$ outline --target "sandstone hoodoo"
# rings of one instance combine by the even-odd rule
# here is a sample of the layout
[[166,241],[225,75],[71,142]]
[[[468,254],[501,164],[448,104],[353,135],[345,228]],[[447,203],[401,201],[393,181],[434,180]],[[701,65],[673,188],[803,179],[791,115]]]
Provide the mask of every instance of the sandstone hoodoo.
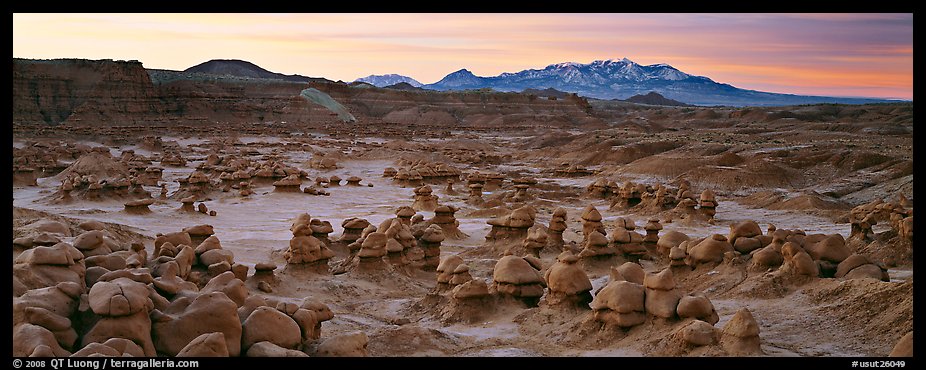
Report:
[[124,204],[126,212],[137,213],[147,213],[152,211],[148,207],[156,201],[153,199],[150,198],[146,199],[142,199],[130,201]]
[[645,309],[647,313],[656,317],[666,319],[672,319],[678,316],[677,312],[677,308],[681,299],[681,293],[676,287],[676,283],[671,269],[665,269],[660,272],[655,274],[651,273],[646,275],[643,282],[645,289]]
[[612,189],[609,185],[609,181],[605,178],[599,178],[588,185],[586,188],[587,193],[592,197],[597,198],[606,199],[610,197],[612,193]]
[[723,328],[720,342],[726,352],[733,356],[738,356],[759,355],[763,354],[759,337],[760,329],[758,324],[750,311],[746,308],[742,308],[731,318]]
[[483,204],[485,201],[482,196],[482,193],[484,186],[482,183],[473,183],[468,185],[469,191],[469,196],[466,200],[467,204],[479,206]]
[[407,226],[411,225],[411,221],[412,217],[416,215],[416,210],[409,206],[402,206],[397,209],[395,213],[398,220],[403,224]]
[[586,244],[593,231],[597,231],[603,235],[607,234],[602,223],[602,217],[600,213],[593,205],[588,205],[583,211],[581,215],[582,224],[583,244]]
[[334,257],[334,253],[323,243],[312,235],[313,233],[310,218],[307,214],[301,214],[291,228],[293,236],[289,243],[289,247],[284,253],[284,257],[287,262],[287,267],[292,266],[303,266],[315,271],[324,273],[328,271],[328,260]]
[[645,240],[644,236],[635,231],[636,225],[632,219],[620,217],[615,221],[616,227],[612,233],[610,242],[612,249],[621,254],[630,261],[638,261],[649,252],[644,244]]
[[424,185],[414,190],[414,201],[412,208],[419,211],[434,211],[438,206],[438,195],[432,195],[432,188],[428,185]]
[[424,233],[418,240],[418,246],[424,250],[424,257],[422,269],[426,271],[431,271],[436,270],[440,262],[440,244],[445,238],[442,228],[435,224],[433,224],[425,229]]
[[493,273],[493,283],[492,288],[500,294],[516,298],[520,301],[529,306],[536,306],[540,299],[544,294],[544,289],[546,283],[540,273],[538,268],[529,263],[525,258],[509,255],[499,259],[495,266]]
[[589,304],[592,300],[591,290],[592,285],[588,277],[582,269],[576,263],[579,259],[569,251],[564,251],[557,258],[555,263],[547,269],[544,275],[544,279],[547,283],[548,292],[545,297],[546,303],[552,306],[561,305],[574,306],[583,309],[589,308]]
[[434,209],[435,216],[428,221],[430,224],[439,226],[442,230],[445,237],[451,240],[462,240],[470,237],[459,229],[460,222],[455,217],[455,213],[460,209],[456,207],[447,205],[441,205]]
[[547,227],[547,239],[548,245],[556,250],[561,250],[564,246],[563,232],[567,229],[566,221],[567,213],[565,209],[559,207],[554,210],[548,229]]
[[442,259],[436,269],[437,277],[437,283],[436,290],[440,292],[447,291],[453,287],[450,282],[457,267],[463,265],[464,261],[459,255],[452,255]]
[[534,225],[535,209],[529,206],[525,206],[514,210],[510,213],[504,216],[492,219],[486,222],[492,227],[489,233],[485,237],[488,244],[493,246],[510,245],[517,245],[522,243],[528,234],[528,230]]
[[646,321],[645,298],[645,291],[642,284],[631,282],[624,280],[618,275],[618,279],[613,279],[599,291],[596,294],[590,306],[593,311],[594,320],[608,326],[627,328],[642,324]]
[[705,216],[709,219],[713,219],[713,218],[716,213],[717,202],[714,193],[709,189],[705,189],[700,196],[699,205],[699,209],[702,213]]
[[273,182],[274,191],[289,192],[299,192],[302,184],[301,178],[297,175],[293,174],[287,176],[282,179]]
[[539,228],[535,227],[530,229],[529,233],[527,237],[524,241],[522,246],[525,251],[529,254],[537,258],[540,258],[540,252],[546,247],[547,243],[547,234]]
[[364,229],[371,225],[367,220],[359,218],[346,218],[342,223],[343,232],[338,241],[346,245],[351,244],[361,238],[361,234]]

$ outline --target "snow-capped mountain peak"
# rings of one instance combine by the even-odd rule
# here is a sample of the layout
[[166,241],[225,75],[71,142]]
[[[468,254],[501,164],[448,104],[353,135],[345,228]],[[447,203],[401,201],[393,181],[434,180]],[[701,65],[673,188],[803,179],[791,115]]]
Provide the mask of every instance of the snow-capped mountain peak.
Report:
[[355,82],[364,82],[378,87],[382,87],[394,85],[403,82],[407,83],[415,87],[419,87],[423,85],[413,78],[396,74],[386,74],[384,75],[372,75],[356,79]]
[[449,74],[437,83],[425,85],[424,88],[439,90],[458,90],[490,88],[499,91],[509,92],[530,89],[542,90],[550,88],[566,92],[576,93],[582,96],[605,99],[625,99],[632,96],[656,92],[667,98],[693,104],[777,104],[783,102],[805,102],[808,97],[782,95],[739,89],[727,84],[718,83],[706,77],[690,75],[664,63],[641,65],[625,57],[618,60],[596,60],[586,64],[571,62],[551,64],[541,69],[527,69],[517,72],[508,72],[490,77],[475,76],[465,68]]

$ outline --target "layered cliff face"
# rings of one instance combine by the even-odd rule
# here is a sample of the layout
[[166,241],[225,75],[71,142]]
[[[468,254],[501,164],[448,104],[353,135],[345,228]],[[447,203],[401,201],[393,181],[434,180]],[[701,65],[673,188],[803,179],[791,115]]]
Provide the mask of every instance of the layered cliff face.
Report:
[[51,60],[27,60],[13,58],[13,122],[41,122],[55,124],[67,121],[74,122],[88,121],[112,124],[145,122],[158,119],[163,113],[163,106],[158,93],[140,62],[134,61],[89,60],[73,59]]
[[345,84],[320,82],[304,83],[270,79],[247,78],[161,70],[146,70],[138,61],[86,60],[72,59],[50,60],[13,59],[13,122],[23,124],[60,124],[92,125],[229,123],[242,124],[274,122],[323,124],[340,122],[343,117],[323,106],[301,97],[299,93],[308,88],[314,88],[341,104],[359,121],[438,127],[495,127],[600,125],[601,121],[589,115],[590,107],[585,100],[575,97],[552,100],[525,94],[482,92],[432,92],[353,87]]
[[409,91],[374,88],[355,88],[340,84],[311,84],[315,88],[328,94],[349,108],[354,116],[380,119],[384,122],[422,126],[487,127],[504,127],[530,125],[565,127],[581,125],[599,125],[603,123],[589,114],[591,108],[586,100],[576,97],[553,100],[528,94],[470,91],[441,92],[431,91]]

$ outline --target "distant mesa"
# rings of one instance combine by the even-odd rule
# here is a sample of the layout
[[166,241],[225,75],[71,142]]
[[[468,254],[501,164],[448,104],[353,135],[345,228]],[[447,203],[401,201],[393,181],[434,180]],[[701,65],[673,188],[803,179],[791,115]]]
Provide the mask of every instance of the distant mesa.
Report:
[[676,100],[666,98],[658,93],[654,92],[651,92],[644,95],[636,95],[623,101],[625,101],[633,103],[651,105],[670,106],[690,107],[694,105],[687,104]]
[[423,85],[413,78],[396,74],[386,74],[384,75],[372,75],[365,77],[359,78],[354,82],[364,82],[379,87],[387,87],[403,83],[405,83],[414,87],[420,87]]
[[332,82],[323,78],[310,77],[299,75],[286,75],[268,71],[252,63],[247,61],[231,59],[227,60],[223,59],[214,59],[189,68],[183,71],[189,73],[200,73],[216,75],[226,75],[249,78],[270,79],[277,79],[294,82]]

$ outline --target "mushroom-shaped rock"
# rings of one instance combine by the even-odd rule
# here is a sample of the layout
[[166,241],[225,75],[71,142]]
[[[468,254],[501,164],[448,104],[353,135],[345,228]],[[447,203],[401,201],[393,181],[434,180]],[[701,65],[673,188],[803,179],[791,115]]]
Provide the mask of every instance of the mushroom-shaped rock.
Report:
[[378,258],[387,255],[386,246],[388,240],[395,240],[391,238],[388,238],[385,233],[377,232],[373,232],[366,236],[366,237],[361,245],[360,253],[359,251],[358,256],[362,258]]
[[433,211],[438,205],[438,196],[432,194],[433,190],[429,185],[424,185],[420,187],[415,189],[414,192],[415,193],[414,200],[412,207],[417,210],[429,211]]
[[607,234],[602,225],[602,217],[600,213],[593,205],[588,205],[583,211],[581,218],[583,222],[583,234],[584,236],[583,243],[587,242],[588,236],[594,231],[598,231],[603,234]]
[[363,180],[359,177],[355,176],[351,176],[346,179],[347,183],[347,185],[354,186],[360,186],[360,182]]
[[464,263],[463,259],[458,255],[452,255],[443,259],[442,259],[436,269],[437,275],[437,281],[439,290],[442,288],[449,288],[450,281],[456,268]]
[[423,268],[426,270],[431,270],[436,269],[440,262],[440,244],[445,239],[443,229],[437,225],[433,224],[425,229],[419,240],[418,246],[422,248],[424,251],[425,256]]
[[459,209],[455,207],[446,205],[441,205],[434,209],[435,215],[429,222],[440,226],[443,231],[446,238],[454,240],[460,240],[465,239],[469,236],[458,229],[459,224],[454,215]]
[[135,212],[143,212],[150,211],[149,206],[154,203],[155,199],[149,198],[147,199],[140,199],[126,202],[124,205],[126,211]]
[[658,232],[663,229],[663,226],[659,223],[658,219],[652,218],[644,225],[644,230],[646,231],[646,235],[643,240],[644,242],[649,243],[657,243],[659,240]]
[[524,241],[523,244],[524,249],[529,253],[535,257],[540,258],[540,252],[547,244],[547,233],[542,230],[538,228],[532,228],[527,237]]
[[523,239],[527,237],[528,231],[534,224],[535,211],[533,207],[526,206],[513,210],[510,214],[487,221],[492,228],[486,236],[486,241],[493,242],[504,241],[506,240],[518,243],[522,243]]
[[549,291],[547,298],[547,303],[551,305],[562,303],[574,304],[582,308],[587,307],[592,298],[591,293],[592,285],[588,277],[582,269],[576,263],[579,259],[569,251],[564,251],[557,257],[557,261],[545,272],[544,279],[547,283]]
[[641,324],[646,320],[645,309],[644,287],[642,285],[626,281],[621,280],[610,282],[598,292],[591,303],[591,307],[594,312],[593,318],[597,321],[624,328],[634,326]]
[[416,213],[415,208],[408,206],[400,206],[396,211],[396,215],[404,224],[409,225],[411,224],[410,220]]
[[347,218],[342,223],[342,227],[344,231],[342,235],[339,239],[339,241],[349,244],[359,239],[363,229],[371,225],[367,220],[359,218]]
[[554,211],[549,225],[547,229],[548,235],[548,245],[558,249],[564,247],[563,233],[567,228],[566,221],[567,211],[561,207],[557,207]]
[[676,316],[676,309],[681,298],[681,294],[675,287],[675,282],[671,269],[665,269],[657,274],[647,274],[644,280],[644,286],[646,290],[645,304],[646,312],[655,316],[668,319]]
[[494,268],[493,273],[493,283],[497,292],[519,298],[534,299],[534,302],[528,301],[529,304],[535,304],[543,294],[543,286],[545,283],[538,270],[533,267],[530,263],[523,258],[509,255],[499,259]]
[[742,308],[732,317],[722,329],[721,343],[726,351],[732,355],[741,355],[762,354],[759,335],[759,326],[750,311],[746,308]]

